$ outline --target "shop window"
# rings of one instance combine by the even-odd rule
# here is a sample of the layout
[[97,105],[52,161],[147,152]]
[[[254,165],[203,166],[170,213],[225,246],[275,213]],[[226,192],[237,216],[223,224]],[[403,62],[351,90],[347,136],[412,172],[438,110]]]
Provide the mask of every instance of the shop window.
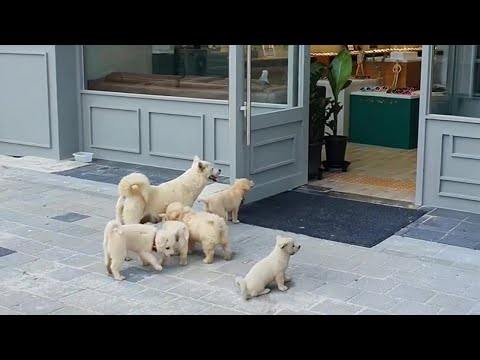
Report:
[[430,113],[471,117],[480,117],[480,47],[477,45],[434,45],[432,76],[432,95],[430,103]]
[[[84,45],[84,54],[85,89],[89,90],[194,98],[228,100],[229,93],[228,80],[228,57],[229,45]],[[287,84],[286,79],[287,68],[285,55],[285,66],[279,63],[278,46],[274,46],[274,50],[267,48],[265,56],[260,56],[264,61],[256,60],[262,67],[252,65],[252,76],[260,78],[263,70],[267,69],[269,74],[269,82],[268,86],[252,85],[253,101],[277,103],[286,103]]]

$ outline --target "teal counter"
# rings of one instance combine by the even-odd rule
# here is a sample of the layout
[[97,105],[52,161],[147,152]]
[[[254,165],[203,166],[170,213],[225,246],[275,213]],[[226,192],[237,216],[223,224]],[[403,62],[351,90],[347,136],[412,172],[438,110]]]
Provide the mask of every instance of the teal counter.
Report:
[[349,141],[355,143],[375,145],[403,149],[412,149],[417,147],[419,107],[419,94],[404,95],[374,92],[367,92],[357,91],[350,94],[350,122]]

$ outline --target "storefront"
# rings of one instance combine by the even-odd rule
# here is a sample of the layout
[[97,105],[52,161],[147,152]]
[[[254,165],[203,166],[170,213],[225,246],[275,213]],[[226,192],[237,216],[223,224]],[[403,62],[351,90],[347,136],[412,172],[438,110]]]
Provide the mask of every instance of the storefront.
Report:
[[272,45],[248,46],[247,53],[241,45],[121,45],[47,46],[0,46],[1,85],[0,96],[1,120],[0,153],[11,155],[35,155],[61,159],[71,157],[73,152],[80,150],[94,153],[94,158],[156,166],[162,168],[187,169],[196,155],[215,164],[227,177],[252,177],[257,181],[258,197],[304,184],[306,177],[304,161],[308,98],[304,95],[308,80],[309,48],[301,45]]
[[[86,45],[2,46],[0,54],[0,153],[14,156],[31,155],[63,159],[80,150],[92,152],[95,158],[157,166],[161,168],[186,169],[195,154],[212,162],[231,178],[248,177],[258,183],[249,201],[272,195],[307,183],[310,61],[329,61],[339,50],[320,52],[317,45],[251,45]],[[479,165],[480,111],[476,111],[478,78],[476,45],[462,46],[447,45],[434,47],[403,46],[403,51],[408,50],[421,54],[421,58],[392,59],[390,46],[368,46],[361,47],[366,55],[362,76],[353,65],[354,82],[340,99],[346,104],[338,130],[349,137],[353,148],[358,144],[402,148],[416,154],[406,160],[413,168],[415,203],[480,212],[480,169]],[[402,68],[396,80],[398,88],[416,88],[408,93],[390,94],[364,90],[368,88],[382,87],[395,81],[394,66],[399,63]],[[384,113],[367,107],[380,99],[403,109],[383,109]],[[393,132],[384,118],[396,115],[399,128]],[[377,54],[382,57],[382,75],[377,77],[379,67]],[[398,180],[396,184],[406,185],[407,180]],[[355,61],[359,50],[354,49]]]
[[419,121],[417,189],[416,201],[427,205],[480,213],[480,49],[478,45],[438,45],[434,46],[424,46],[422,69],[422,95],[420,99],[420,116]]

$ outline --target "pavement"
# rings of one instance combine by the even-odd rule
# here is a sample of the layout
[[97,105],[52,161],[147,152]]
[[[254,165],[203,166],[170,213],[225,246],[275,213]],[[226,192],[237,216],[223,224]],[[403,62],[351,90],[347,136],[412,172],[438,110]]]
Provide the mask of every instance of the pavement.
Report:
[[[412,226],[371,248],[367,248],[243,224],[230,224],[230,231],[234,257],[231,261],[224,261],[220,251],[213,264],[202,264],[203,255],[199,252],[190,256],[188,266],[179,266],[177,257],[160,272],[141,266],[136,260],[124,263],[122,272],[126,277],[126,281],[118,282],[107,276],[102,260],[103,227],[113,217],[117,190],[116,185],[21,168],[0,166],[0,243],[0,314],[129,314],[133,315],[150,314],[269,314],[278,315],[301,314],[351,314],[368,315],[393,314],[480,314],[480,251],[439,242],[412,238]],[[253,264],[271,251],[277,234],[293,236],[303,247],[291,259],[288,274],[293,279],[285,293],[274,289],[267,295],[245,301],[234,284],[235,276],[246,274]],[[423,219],[430,230],[467,238],[476,238],[473,214],[456,214],[436,210]],[[224,184],[215,184],[206,188],[206,192],[218,191]],[[456,224],[440,225],[447,217],[456,217]]]

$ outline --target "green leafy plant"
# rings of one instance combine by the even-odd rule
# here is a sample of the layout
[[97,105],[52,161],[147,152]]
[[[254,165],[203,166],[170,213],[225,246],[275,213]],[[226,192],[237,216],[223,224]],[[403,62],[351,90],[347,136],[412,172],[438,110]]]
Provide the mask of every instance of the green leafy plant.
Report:
[[352,59],[351,54],[346,48],[339,52],[330,64],[326,69],[327,78],[332,89],[333,99],[330,103],[331,111],[333,114],[333,119],[327,120],[331,117],[327,118],[326,126],[331,129],[332,135],[336,136],[337,134],[338,115],[343,108],[343,105],[338,101],[339,94],[351,84],[352,64]]
[[326,66],[320,63],[315,62],[310,65],[310,106],[309,110],[310,116],[309,143],[312,144],[317,144],[322,142],[325,132],[326,121],[330,118],[332,111],[331,105],[332,99],[323,97],[321,88],[317,86],[317,82],[325,75]]

